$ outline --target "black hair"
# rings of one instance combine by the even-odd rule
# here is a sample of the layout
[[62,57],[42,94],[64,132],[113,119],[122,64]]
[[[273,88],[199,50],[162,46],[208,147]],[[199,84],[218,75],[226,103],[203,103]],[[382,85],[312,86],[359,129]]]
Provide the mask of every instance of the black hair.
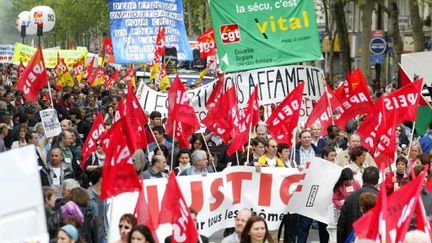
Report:
[[343,185],[343,183],[349,180],[353,180],[353,173],[351,169],[349,168],[344,168],[341,172],[340,176],[338,180],[335,184],[333,190],[333,192],[336,192],[341,185]]

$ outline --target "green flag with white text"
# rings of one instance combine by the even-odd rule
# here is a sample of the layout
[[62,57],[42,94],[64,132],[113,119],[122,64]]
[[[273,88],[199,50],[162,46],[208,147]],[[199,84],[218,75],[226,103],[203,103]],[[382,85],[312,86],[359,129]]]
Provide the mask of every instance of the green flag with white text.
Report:
[[276,66],[318,59],[322,57],[320,42],[316,21],[314,5],[314,1],[310,0],[258,0],[254,1],[246,0],[210,0],[211,19],[213,24],[220,67],[225,72],[230,72],[254,69],[265,67]]

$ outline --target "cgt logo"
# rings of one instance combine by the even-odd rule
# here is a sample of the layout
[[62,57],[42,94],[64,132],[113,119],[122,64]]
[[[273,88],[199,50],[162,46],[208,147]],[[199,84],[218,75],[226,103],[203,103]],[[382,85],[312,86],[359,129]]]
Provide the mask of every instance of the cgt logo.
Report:
[[229,25],[224,25],[220,26],[221,39],[224,44],[231,43],[239,42],[240,40],[240,30],[238,25],[236,24],[227,24]]

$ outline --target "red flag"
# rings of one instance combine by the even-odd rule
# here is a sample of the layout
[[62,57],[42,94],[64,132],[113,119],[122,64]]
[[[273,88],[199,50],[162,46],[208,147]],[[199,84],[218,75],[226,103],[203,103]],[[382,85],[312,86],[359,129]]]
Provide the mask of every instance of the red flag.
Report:
[[342,104],[332,109],[337,110],[337,114],[335,116],[335,124],[341,127],[345,127],[346,123],[350,120],[354,118],[358,115],[369,113],[372,107],[373,103],[366,81],[360,69],[356,69],[348,78],[350,83],[349,89],[344,88],[345,91],[349,90],[348,96],[340,96],[336,91],[336,95],[339,99]]
[[132,136],[129,140],[134,141],[134,148],[130,151],[135,151],[135,149],[140,148],[144,148],[147,146],[147,142],[145,126],[148,122],[148,120],[142,108],[141,107],[139,102],[133,91],[132,85],[129,85],[128,90],[126,101],[126,112],[125,119],[127,126],[124,128],[129,129],[128,134]]
[[301,82],[295,89],[291,91],[288,95],[272,113],[266,122],[269,128],[269,131],[273,138],[279,143],[285,143],[291,146],[292,142],[293,134],[297,125],[299,119],[303,93],[304,87],[304,82]]
[[239,123],[238,108],[238,104],[236,95],[235,86],[232,86],[227,92],[222,95],[213,108],[209,110],[207,116],[201,122],[206,125],[208,129],[218,136],[226,143],[228,143],[231,135],[238,132]]
[[[421,200],[419,196],[426,173],[422,172],[420,175],[410,182],[396,191],[388,198],[387,205],[387,212],[392,212],[387,214],[385,219],[387,236],[388,242],[402,242],[408,229],[411,219],[418,201]],[[377,203],[374,208],[360,218],[353,224],[353,228],[357,235],[360,239],[365,238],[375,240],[377,235],[372,229],[378,229],[377,214],[381,213],[381,205]]]
[[102,134],[105,132],[104,121],[103,116],[101,112],[99,112],[95,119],[88,136],[87,137],[81,149],[82,161],[80,165],[83,171],[88,158],[90,157],[92,153],[96,151],[97,147],[97,142]]
[[403,121],[415,121],[416,119],[418,107],[421,95],[421,91],[423,83],[423,79],[421,78],[399,89],[394,91],[389,94],[384,96],[383,100],[384,104],[386,110],[397,113],[396,123],[403,123]]
[[332,120],[333,112],[334,108],[340,106],[340,102],[334,93],[332,88],[326,83],[326,91],[323,95],[313,107],[313,109],[306,123],[305,127],[311,127],[312,124],[316,123],[320,123],[323,128],[322,131],[322,135],[326,133],[326,128],[332,124]]
[[207,100],[206,106],[208,110],[213,109],[215,105],[218,101],[224,92],[225,84],[225,80],[224,75],[223,73],[215,83],[216,84],[212,92]]
[[32,57],[29,63],[25,69],[22,76],[19,80],[17,84],[17,89],[23,91],[24,98],[34,101],[36,101],[37,96],[40,90],[48,83],[48,79],[46,70],[41,46],[39,45],[36,52]]
[[160,58],[164,55],[165,55],[165,41],[166,31],[164,27],[160,27],[159,26],[154,49],[154,55],[153,62],[150,64],[153,65],[158,62],[160,62]]
[[226,153],[230,156],[236,151],[242,149],[244,144],[248,142],[249,136],[249,128],[254,126],[258,124],[259,120],[259,115],[258,92],[258,87],[256,86],[249,99],[247,107],[244,111],[240,116],[239,130],[237,135],[233,137],[232,141]]
[[18,73],[17,75],[19,80],[21,78],[24,73],[25,67],[22,62],[21,60],[20,63],[18,67]]
[[198,233],[196,228],[196,224],[193,219],[191,215],[190,211],[179,187],[175,174],[171,172],[161,204],[164,206],[164,210],[161,210],[159,217],[159,224],[163,224],[168,223],[172,225],[172,236],[171,243],[196,243],[198,240]]
[[103,84],[103,83],[106,79],[105,76],[108,76],[104,67],[100,67],[99,65],[94,71],[88,78],[88,82],[90,86],[97,86]]
[[431,227],[429,221],[429,220],[426,214],[424,205],[421,199],[419,199],[415,208],[415,212],[414,210],[416,221],[418,231],[419,230],[424,232],[428,235],[429,239],[430,242],[432,234]]
[[106,155],[106,160],[104,164],[102,175],[102,180],[101,199],[106,199],[125,192],[130,192],[142,190],[142,186],[140,183],[131,158],[132,154],[127,146],[124,135],[121,128],[121,123],[117,122],[110,129],[109,143]]
[[[143,186],[142,189],[139,194],[135,208],[134,213],[137,219],[137,223],[146,225],[150,230],[152,233],[153,237],[156,242],[158,242],[158,239],[156,233],[157,225],[156,227],[158,218],[152,214],[144,194],[144,189],[145,187]],[[144,179],[139,182],[143,185]]]
[[93,73],[93,69],[95,58],[95,57],[94,55],[88,66],[87,67],[85,77],[86,78],[88,79],[91,75]]
[[113,53],[112,41],[111,38],[110,38],[106,36],[103,40],[102,49],[105,50],[105,55],[112,55]]
[[200,57],[203,59],[209,56],[215,56],[215,38],[213,29],[209,29],[209,30],[205,32],[200,36],[198,38],[200,54]]
[[[195,112],[193,108],[190,104],[190,101],[186,94],[185,88],[182,84],[180,79],[177,75],[173,82],[168,94],[168,118],[166,126],[166,130],[168,135],[175,136],[179,141],[179,148],[188,147],[190,145],[188,140],[191,135],[200,128],[200,125]],[[174,127],[174,122],[176,123],[176,127]]]
[[400,87],[403,87],[410,84],[412,82],[411,80],[401,66],[399,68],[399,75],[400,83]]
[[104,81],[104,86],[107,88],[109,88],[113,86],[115,82],[119,80],[119,73],[117,69],[114,69],[114,70],[111,76],[105,83]]

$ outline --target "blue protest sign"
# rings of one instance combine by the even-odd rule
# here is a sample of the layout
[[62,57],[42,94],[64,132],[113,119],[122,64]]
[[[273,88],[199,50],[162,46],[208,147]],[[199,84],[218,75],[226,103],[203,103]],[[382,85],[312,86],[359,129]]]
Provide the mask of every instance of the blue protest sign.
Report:
[[188,42],[184,24],[182,0],[157,0],[153,1],[137,0],[109,0],[109,10],[111,35],[116,63],[148,63],[153,59],[154,53],[154,47],[157,35],[158,27],[164,27],[166,30],[166,47],[174,47],[177,49],[178,60],[183,61],[188,60],[192,60],[192,52]]

